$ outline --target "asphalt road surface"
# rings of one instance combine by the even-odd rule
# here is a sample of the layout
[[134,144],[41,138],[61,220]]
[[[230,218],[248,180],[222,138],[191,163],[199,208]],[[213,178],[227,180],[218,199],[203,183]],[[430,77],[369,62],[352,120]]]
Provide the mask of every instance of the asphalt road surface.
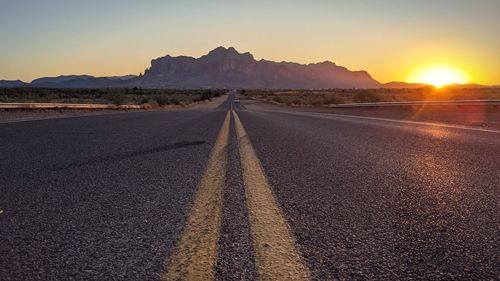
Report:
[[498,280],[500,271],[500,131],[449,125],[436,125],[379,118],[360,118],[324,113],[262,110],[233,102],[234,93],[230,93],[227,100],[215,108],[179,111],[128,113],[0,124],[0,280],[371,280]]

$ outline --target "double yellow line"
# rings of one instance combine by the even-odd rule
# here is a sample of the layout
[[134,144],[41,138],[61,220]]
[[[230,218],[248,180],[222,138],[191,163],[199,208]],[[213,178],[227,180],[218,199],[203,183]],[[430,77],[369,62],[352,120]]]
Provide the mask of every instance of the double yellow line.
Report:
[[223,199],[223,187],[225,183],[225,174],[227,162],[227,147],[229,142],[230,112],[233,114],[238,142],[245,189],[246,205],[249,211],[249,217],[251,233],[255,253],[256,265],[260,280],[309,280],[311,275],[295,245],[292,233],[276,200],[246,132],[237,114],[231,109],[227,114],[209,158],[206,169],[200,183],[178,244],[174,252],[167,261],[166,270],[161,276],[161,280],[214,280],[214,267],[217,256],[217,246],[220,230]]
[[225,180],[225,174],[227,158],[227,145],[229,141],[229,135],[230,113],[228,112],[209,157],[206,168],[199,185],[185,225],[176,249],[168,261],[166,272],[161,275],[161,280],[213,280],[214,276],[213,269],[217,252],[217,240],[219,236],[222,210],[223,196],[223,187]]

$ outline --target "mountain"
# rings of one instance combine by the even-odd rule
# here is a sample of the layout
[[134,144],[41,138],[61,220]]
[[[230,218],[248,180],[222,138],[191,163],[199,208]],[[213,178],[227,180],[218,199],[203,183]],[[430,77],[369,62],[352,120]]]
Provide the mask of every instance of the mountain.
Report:
[[28,84],[22,81],[18,80],[0,80],[0,87],[6,88],[15,87],[23,87],[27,85],[29,85]]
[[31,86],[44,87],[44,85],[48,85],[62,83],[73,80],[78,79],[80,79],[85,80],[94,78],[93,76],[85,75],[62,75],[64,76],[52,77],[46,77],[40,78],[33,80],[30,84]]
[[137,75],[126,75],[122,76],[115,76],[105,77],[112,80],[121,80],[123,81],[132,79],[137,77]]
[[131,82],[136,76],[134,75],[119,76],[107,77],[96,77],[88,75],[69,75],[65,76],[51,77],[46,77],[34,80],[28,85],[31,87],[56,88],[101,88],[124,87],[129,87],[133,86]]
[[48,82],[33,84],[28,84],[33,87],[54,88],[105,88],[128,87],[132,87],[135,85],[131,82],[133,79],[124,80],[120,79],[104,77],[100,77],[82,78],[78,77],[72,79],[66,80],[59,82]]
[[25,87],[48,88],[102,88],[125,87],[134,87],[134,82],[137,77],[136,75],[131,75],[107,77],[96,77],[88,75],[63,75],[65,76],[51,77],[45,77],[33,80],[30,84],[19,80],[14,81],[0,80],[0,87],[8,88],[13,87]]
[[239,53],[233,48],[218,47],[207,54],[197,59],[192,57],[182,56],[177,57],[165,56],[151,61],[151,67],[146,70],[143,76],[136,79],[140,86],[146,88],[256,88],[279,89],[300,89],[349,88],[377,88],[382,85],[375,80],[365,71],[351,71],[332,62],[327,61],[320,63],[306,65],[302,64],[286,62],[276,62],[264,60],[256,61],[251,53]]

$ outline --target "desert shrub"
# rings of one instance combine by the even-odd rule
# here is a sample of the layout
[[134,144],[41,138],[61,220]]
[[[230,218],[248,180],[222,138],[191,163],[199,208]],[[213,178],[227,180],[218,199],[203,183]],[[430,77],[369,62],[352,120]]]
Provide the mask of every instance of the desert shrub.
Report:
[[145,103],[142,104],[143,109],[155,109],[159,107],[159,104],[154,100],[151,99]]
[[197,96],[193,98],[194,103],[195,102],[199,102],[205,100],[207,100],[202,97],[204,96],[198,95]]
[[274,97],[271,99],[275,102],[280,103],[285,103],[285,100],[281,97]]
[[321,106],[322,104],[323,103],[319,100],[313,100],[311,103],[311,105],[316,106]]
[[329,95],[325,97],[323,103],[325,105],[335,104],[339,104],[343,102],[343,100],[339,97],[333,95]]
[[156,101],[158,105],[162,106],[167,105],[171,102],[170,101],[168,97],[169,96],[164,95],[160,95],[160,96],[155,97],[155,101]]
[[109,100],[114,104],[116,105],[120,105],[127,104],[128,99],[126,95],[121,93],[114,93],[109,96]]
[[141,97],[138,97],[139,104],[144,104],[148,103],[151,99],[149,97],[145,96]]
[[381,97],[378,95],[374,93],[370,92],[361,92],[363,93],[358,93],[354,94],[353,101],[357,103],[375,102],[379,102],[382,101]]
[[212,98],[213,96],[212,92],[210,91],[203,91],[201,94],[200,101],[202,100],[206,100]]

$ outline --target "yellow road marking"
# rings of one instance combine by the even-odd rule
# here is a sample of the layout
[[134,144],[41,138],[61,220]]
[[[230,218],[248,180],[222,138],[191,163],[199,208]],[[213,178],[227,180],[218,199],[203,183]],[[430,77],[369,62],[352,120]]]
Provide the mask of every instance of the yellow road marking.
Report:
[[234,118],[238,140],[245,190],[247,207],[249,211],[249,216],[257,269],[260,280],[311,280],[311,274],[309,270],[304,264],[301,256],[295,245],[292,233],[278,205],[265,176],[264,171],[257,157],[245,130],[235,111],[232,111]]
[[223,187],[225,179],[227,156],[227,152],[226,148],[229,141],[230,110],[228,111],[213,148],[210,155],[204,174],[201,180],[180,239],[174,252],[167,261],[166,271],[161,274],[161,280],[214,280],[214,273],[213,269],[217,255],[217,244],[220,231],[221,217],[223,198]]

